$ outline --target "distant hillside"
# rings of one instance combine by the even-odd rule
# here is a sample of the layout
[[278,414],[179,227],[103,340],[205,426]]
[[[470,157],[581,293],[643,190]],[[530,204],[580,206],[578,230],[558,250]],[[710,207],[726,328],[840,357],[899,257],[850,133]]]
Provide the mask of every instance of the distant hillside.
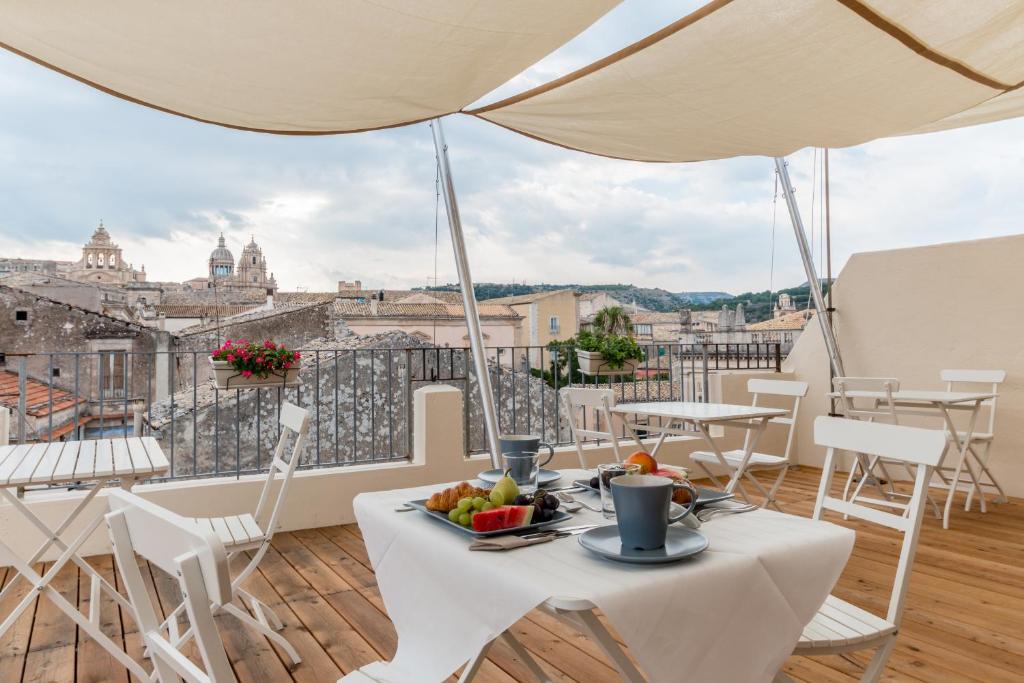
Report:
[[[539,284],[533,285],[490,283],[476,283],[474,286],[477,299],[482,301],[488,299],[562,289],[572,289],[582,292],[604,292],[627,305],[635,304],[640,307],[655,311],[670,312],[685,308],[693,308],[715,301],[727,299],[733,295],[725,292],[685,292],[673,293],[660,288],[644,288],[626,284],[581,285],[575,284]],[[423,288],[427,290],[458,291],[458,285],[448,284],[443,286]]]
[[[806,283],[801,286],[777,290],[771,293],[767,290],[759,292],[749,292],[738,295],[721,298],[702,304],[695,304],[691,307],[695,310],[710,310],[719,309],[724,305],[734,309],[738,303],[743,303],[746,321],[750,323],[765,320],[771,317],[772,307],[779,294],[786,293],[790,295],[797,309],[814,308],[813,302],[809,302],[810,298],[810,290]],[[827,293],[829,288],[828,283],[823,280],[822,285],[823,293]]]

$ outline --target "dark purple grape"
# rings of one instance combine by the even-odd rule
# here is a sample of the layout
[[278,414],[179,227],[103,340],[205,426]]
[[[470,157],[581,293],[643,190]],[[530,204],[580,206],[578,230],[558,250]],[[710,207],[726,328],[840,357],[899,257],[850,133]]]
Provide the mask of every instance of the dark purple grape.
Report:
[[552,520],[554,516],[554,510],[550,509],[544,509],[540,511],[542,522],[548,522]]
[[519,506],[524,505],[528,505],[532,503],[530,497],[524,494],[518,494],[515,498],[511,504]]
[[544,499],[544,504],[547,509],[552,510],[556,510],[559,506],[559,501],[557,497],[551,494],[547,494]]
[[589,484],[591,488],[595,489],[599,488],[599,480],[597,476],[593,476],[590,480]]
[[538,488],[534,493],[534,497],[537,498],[542,498],[547,495],[547,492],[543,489]]

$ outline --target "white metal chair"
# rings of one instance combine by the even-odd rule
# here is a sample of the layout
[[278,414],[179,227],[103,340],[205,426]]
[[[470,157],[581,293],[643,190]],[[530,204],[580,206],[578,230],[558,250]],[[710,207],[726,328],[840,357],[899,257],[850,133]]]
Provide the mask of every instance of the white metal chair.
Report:
[[[757,406],[762,397],[770,396],[791,398],[793,401],[789,416],[773,418],[768,422],[787,426],[786,446],[782,455],[769,454],[752,451],[748,458],[743,457],[748,450],[753,431],[747,430],[742,449],[726,451],[723,455],[741,493],[749,501],[748,496],[742,486],[743,477],[752,482],[764,499],[761,507],[771,505],[780,510],[775,497],[789,467],[801,399],[807,394],[808,383],[798,381],[759,379],[748,379],[747,390],[753,395],[752,405]],[[716,454],[710,451],[696,451],[691,454],[691,458],[718,487],[723,488],[721,484],[708,465],[723,466]],[[778,470],[778,474],[770,489],[766,491],[753,472]]]
[[[925,497],[933,470],[941,461],[947,441],[942,431],[821,416],[816,419],[814,427],[815,444],[828,448],[813,517],[821,521],[827,509],[901,531],[903,538],[886,617],[882,618],[831,595],[803,630],[794,654],[807,656],[834,654],[877,648],[860,680],[869,682],[879,680],[896,641],[903,611],[923,516]],[[899,515],[831,496],[831,490],[836,461],[836,450],[864,453],[905,464],[915,472],[907,515]]]
[[[232,595],[240,597],[250,605],[255,618],[229,601],[218,606],[218,610],[228,612],[278,645],[288,654],[294,666],[302,662],[298,652],[279,632],[284,625],[271,608],[241,587],[242,583],[254,572],[269,548],[273,536],[279,525],[280,514],[309,431],[309,412],[288,402],[282,402],[280,410],[281,435],[268,469],[267,477],[254,513],[212,518],[193,518],[192,523],[217,535],[227,551],[229,562],[241,553],[251,552],[250,558],[244,569],[231,581]],[[177,618],[184,606],[180,605],[167,619],[164,624],[179,642],[186,642],[191,636],[191,629],[177,636]],[[290,458],[285,460],[286,445],[290,437],[293,441]],[[275,497],[272,490],[277,480],[281,482]]]
[[[587,438],[608,440],[611,444],[616,460],[621,462],[623,458],[618,437],[615,433],[615,426],[624,422],[610,411],[617,401],[613,389],[568,387],[563,387],[559,392],[564,414],[569,425],[582,469],[588,469],[582,442]],[[643,443],[633,434],[633,438],[639,447],[643,449]],[[591,425],[586,424],[588,411],[591,415]]]
[[[839,407],[845,417],[870,422],[879,421],[897,425],[898,421],[893,393],[900,391],[900,380],[892,377],[834,377],[833,382],[834,390],[839,393]],[[866,484],[872,483],[888,504],[901,497],[892,484],[893,480],[886,467],[886,463],[877,457],[871,457],[862,453],[854,453],[855,459],[847,476],[843,496],[846,501],[859,499]],[[856,398],[848,393],[857,391],[883,392],[885,399],[869,398]],[[905,508],[903,504],[896,504],[896,507]]]
[[[126,491],[110,488],[107,499],[110,510],[106,517],[114,554],[147,652],[155,667],[150,679],[165,683],[179,683],[182,678],[190,682],[232,683],[236,681],[213,618],[213,605],[227,605],[233,598],[227,552],[217,535],[187,519]],[[166,636],[137,563],[136,554],[178,580],[184,604],[205,671],[179,650],[180,643]]]
[[[965,510],[970,510],[975,492],[979,495],[980,508],[983,513],[987,511],[985,488],[994,489],[997,494],[996,502],[1007,502],[1007,497],[987,467],[991,446],[994,439],[997,396],[982,402],[982,408],[987,410],[987,422],[984,427],[973,432],[968,447],[968,452],[977,467],[977,482],[972,479],[956,483],[970,484],[965,504]],[[1006,373],[1002,370],[970,370],[947,369],[940,372],[940,379],[946,381],[946,391],[965,391],[979,388],[997,395],[999,386],[1005,379]],[[953,465],[944,465],[937,468],[937,472],[947,486],[951,483],[945,472],[957,470]],[[956,437],[961,440],[967,435],[963,432],[959,432]],[[953,443],[953,435],[949,434],[949,441]]]

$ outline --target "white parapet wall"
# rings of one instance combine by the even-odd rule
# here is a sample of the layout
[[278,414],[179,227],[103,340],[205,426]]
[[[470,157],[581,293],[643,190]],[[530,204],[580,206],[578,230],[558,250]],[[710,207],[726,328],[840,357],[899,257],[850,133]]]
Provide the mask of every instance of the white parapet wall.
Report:
[[[414,395],[414,454],[411,461],[354,465],[296,472],[282,519],[282,528],[286,530],[310,528],[353,522],[352,499],[361,492],[386,490],[472,479],[477,473],[491,467],[488,454],[467,457],[463,437],[463,394],[458,388],[441,385],[420,388]],[[217,516],[254,511],[264,477],[255,475],[236,478],[220,478],[137,485],[133,491],[150,500],[186,516]],[[9,505],[0,504],[0,526],[6,543],[22,558],[30,557],[42,540],[38,532]],[[26,503],[52,528],[58,525],[84,496],[83,492],[27,492]],[[703,445],[699,440],[669,439],[660,451],[659,460],[667,464],[690,466],[689,453]],[[83,546],[83,556],[110,552],[105,530],[101,527]],[[570,446],[557,449],[555,458],[549,466],[556,469],[580,466],[575,449]],[[590,466],[615,458],[609,446],[586,446]],[[91,519],[106,507],[106,499],[101,492],[83,518]],[[83,524],[68,530],[65,539],[74,538]],[[53,559],[57,554],[52,552],[43,559]]]
[[[1024,234],[1015,236],[855,254],[844,267],[832,291],[837,310],[834,319],[846,373],[852,376],[882,376],[899,378],[904,389],[945,389],[938,372],[943,369],[1003,369],[1008,374],[999,394],[995,433],[990,462],[993,473],[1009,495],[1024,496],[1024,368],[1024,317],[1020,315],[1021,265],[1024,261]],[[796,441],[801,463],[821,466],[824,453],[813,444],[812,425],[815,417],[829,413],[827,394],[829,383],[828,360],[818,323],[812,321],[793,349],[783,367],[810,384],[805,419],[801,418]],[[917,424],[941,428],[937,419]]]

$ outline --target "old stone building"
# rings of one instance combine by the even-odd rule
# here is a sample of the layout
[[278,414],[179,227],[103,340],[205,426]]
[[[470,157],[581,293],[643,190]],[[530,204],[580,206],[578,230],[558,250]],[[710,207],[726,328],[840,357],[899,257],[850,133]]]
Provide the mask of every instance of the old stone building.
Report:
[[85,411],[92,415],[103,415],[107,429],[130,424],[134,408],[167,395],[170,390],[168,379],[172,339],[167,333],[92,311],[67,303],[5,285],[0,285],[0,368],[19,373],[24,359],[28,378],[71,392],[86,401]]
[[79,261],[71,265],[65,274],[67,278],[83,282],[110,284],[122,284],[130,282],[142,282],[146,280],[145,267],[138,271],[124,261],[121,248],[113,242],[102,221],[82,249],[82,255]]
[[193,288],[227,291],[234,290],[253,290],[267,294],[273,294],[277,289],[277,284],[272,272],[268,271],[267,262],[262,250],[252,237],[249,243],[244,246],[237,265],[222,233],[218,239],[218,243],[208,259],[208,272],[206,277],[189,280],[188,284]]

